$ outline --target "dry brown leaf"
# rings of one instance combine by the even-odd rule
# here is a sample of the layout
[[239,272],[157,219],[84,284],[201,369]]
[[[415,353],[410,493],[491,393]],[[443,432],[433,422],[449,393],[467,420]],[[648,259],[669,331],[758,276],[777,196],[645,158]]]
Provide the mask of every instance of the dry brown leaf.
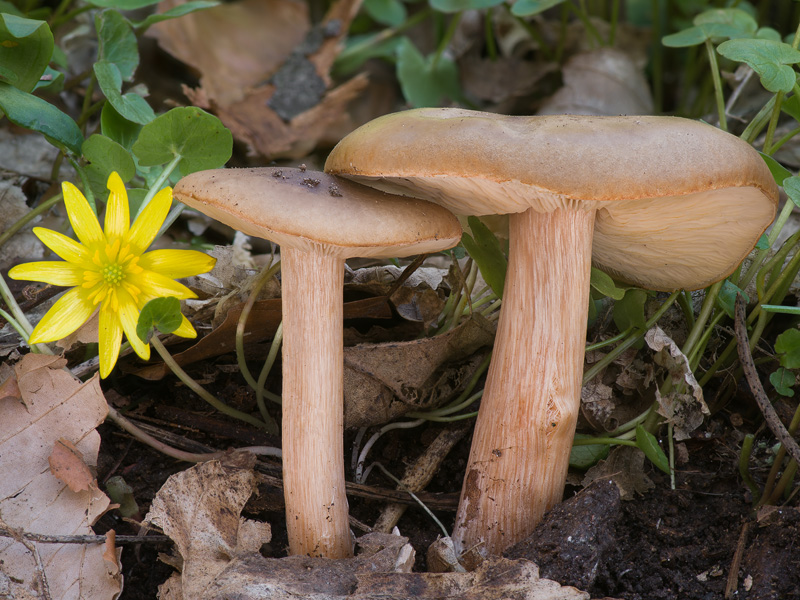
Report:
[[468,381],[483,358],[475,354],[478,350],[491,345],[494,338],[494,327],[476,315],[452,330],[434,337],[402,342],[358,345],[344,349],[345,426],[349,428],[375,425],[389,422],[409,412],[437,408]]
[[[265,523],[242,526],[244,520],[239,514],[255,488],[253,470],[225,468],[216,460],[194,466],[171,476],[158,492],[144,521],[158,526],[173,539],[183,561],[181,584],[185,598],[206,598],[205,590],[234,557],[241,553],[252,552],[270,539],[269,525]],[[260,544],[253,541],[260,538]]]
[[[47,459],[56,440],[62,437],[71,440],[84,459],[93,466],[99,450],[100,438],[95,429],[106,418],[107,406],[96,376],[82,384],[61,368],[67,361],[58,357],[30,354],[15,365],[15,374],[23,403],[12,397],[0,398],[0,413],[3,425],[0,429],[0,512],[7,525],[31,533],[54,534],[92,534],[91,526],[108,507],[109,499],[95,488],[75,493],[51,474]],[[58,599],[112,598],[122,589],[119,574],[104,558],[104,545],[54,544],[36,544],[35,549],[42,559],[51,596]],[[11,582],[11,598],[42,598],[37,586],[34,557],[22,544],[6,538],[0,540],[0,563]]]
[[[243,99],[247,90],[264,82],[276,71],[295,46],[304,39],[310,28],[307,3],[294,0],[240,0],[155,24],[148,30],[148,34],[156,38],[160,46],[177,59],[194,68],[201,74],[200,87],[208,97],[224,107]],[[189,0],[163,0],[159,5],[159,11],[163,12]]]
[[692,432],[702,424],[705,415],[711,414],[703,398],[703,392],[692,371],[687,358],[673,341],[657,325],[645,333],[645,340],[649,347],[656,352],[654,359],[657,364],[667,369],[674,385],[666,396],[662,396],[659,390],[656,390],[656,399],[659,404],[658,413],[665,417],[674,427],[674,438],[679,441],[689,438]]
[[602,48],[596,50],[575,55],[565,64],[562,71],[564,86],[551,97],[543,102],[537,114],[620,115],[644,115],[653,113],[653,101],[649,86],[641,70],[628,54],[614,48]]
[[611,450],[608,457],[589,469],[582,480],[582,485],[586,487],[595,480],[602,479],[610,479],[616,484],[620,491],[620,497],[624,500],[631,500],[638,494],[643,494],[656,486],[644,472],[645,455],[640,449],[629,446],[619,446]]
[[91,470],[86,464],[80,451],[68,439],[60,438],[55,442],[52,452],[48,458],[51,473],[58,479],[63,482],[74,492],[86,491],[96,486],[96,480]]
[[[366,75],[359,75],[333,90],[329,71],[341,47],[341,42],[361,4],[361,0],[339,0],[333,3],[322,22],[311,29],[303,3],[285,0],[243,0],[161,23],[152,28],[160,44],[169,52],[201,72],[201,86],[195,90],[184,86],[184,92],[194,105],[214,111],[238,140],[247,144],[250,153],[272,158],[300,158],[310,153],[328,129],[344,117],[346,105],[366,87]],[[164,9],[179,4],[179,0],[162,3]]]

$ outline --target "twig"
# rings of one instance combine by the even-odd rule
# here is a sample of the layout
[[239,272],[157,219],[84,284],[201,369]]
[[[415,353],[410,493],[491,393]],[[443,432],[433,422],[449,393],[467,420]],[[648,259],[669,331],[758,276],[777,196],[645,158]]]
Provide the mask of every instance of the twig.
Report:
[[738,587],[738,574],[749,532],[753,522],[745,522],[742,527],[735,552],[729,570],[726,587],[724,595],[725,600],[731,599],[735,594]]
[[[32,533],[22,531],[18,531],[5,526],[0,525],[0,537],[6,537],[40,543],[69,544],[105,544],[107,539],[105,535],[59,535]],[[114,542],[119,545],[147,543],[160,543],[171,542],[171,539],[165,535],[138,536],[134,535],[117,535]]]
[[761,383],[751,354],[746,327],[745,302],[740,293],[736,299],[735,312],[735,331],[739,356],[747,382],[770,430],[781,443],[791,457],[800,464],[800,447],[780,420]]

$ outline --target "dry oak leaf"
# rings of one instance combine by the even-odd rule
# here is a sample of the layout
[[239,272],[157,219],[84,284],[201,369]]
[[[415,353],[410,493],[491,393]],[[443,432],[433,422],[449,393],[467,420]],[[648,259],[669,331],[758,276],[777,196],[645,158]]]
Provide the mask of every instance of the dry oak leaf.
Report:
[[[95,466],[101,438],[95,429],[105,418],[108,408],[96,375],[83,384],[61,368],[67,363],[63,358],[28,353],[13,369],[20,395],[0,397],[0,500],[0,513],[7,526],[29,533],[60,535],[94,534],[90,526],[107,510],[110,500],[94,486],[79,492],[73,492],[51,473],[48,461],[52,449],[59,437],[71,440],[85,463]],[[10,586],[8,597],[19,599],[42,598],[41,586],[46,584],[53,599],[66,600],[114,598],[121,590],[122,584],[117,560],[112,563],[105,559],[106,547],[101,545],[31,543],[35,554],[20,541],[0,537],[0,564]],[[36,572],[37,554],[44,568],[43,577]]]

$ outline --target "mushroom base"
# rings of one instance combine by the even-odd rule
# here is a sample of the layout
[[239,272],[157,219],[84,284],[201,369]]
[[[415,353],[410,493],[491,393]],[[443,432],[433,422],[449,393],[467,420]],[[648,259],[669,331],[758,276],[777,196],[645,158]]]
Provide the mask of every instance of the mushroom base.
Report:
[[592,241],[595,212],[560,209],[544,214],[531,210],[510,216],[510,256],[495,346],[476,425],[453,536],[457,552],[473,549],[484,555],[496,554],[528,536],[546,511],[561,500],[580,403],[590,284]]
[[282,248],[282,296],[284,339],[282,354],[283,374],[282,441],[284,489],[288,537],[291,554],[333,558],[345,558],[353,555],[353,543],[349,527],[347,499],[345,493],[343,437],[343,287],[344,259],[287,248]]

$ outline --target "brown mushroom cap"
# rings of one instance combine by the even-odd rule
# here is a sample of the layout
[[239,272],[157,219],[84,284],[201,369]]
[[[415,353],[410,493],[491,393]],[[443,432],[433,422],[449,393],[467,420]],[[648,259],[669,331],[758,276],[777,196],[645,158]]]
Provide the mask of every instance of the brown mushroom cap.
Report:
[[505,116],[460,109],[420,109],[387,115],[364,125],[343,139],[330,154],[324,170],[385,190],[431,200],[462,214],[506,214],[532,209],[542,212],[563,208],[597,210],[593,251],[594,264],[623,281],[654,290],[699,289],[730,274],[753,247],[776,213],[778,189],[762,158],[746,142],[707,124],[675,117]]
[[308,250],[316,249],[325,254],[341,258],[358,257],[391,257],[439,251],[454,246],[461,238],[461,228],[455,216],[447,210],[430,202],[388,194],[324,173],[288,168],[250,168],[246,169],[221,169],[196,172],[181,179],[174,188],[174,197],[188,205],[246,234],[268,239],[286,247]]

